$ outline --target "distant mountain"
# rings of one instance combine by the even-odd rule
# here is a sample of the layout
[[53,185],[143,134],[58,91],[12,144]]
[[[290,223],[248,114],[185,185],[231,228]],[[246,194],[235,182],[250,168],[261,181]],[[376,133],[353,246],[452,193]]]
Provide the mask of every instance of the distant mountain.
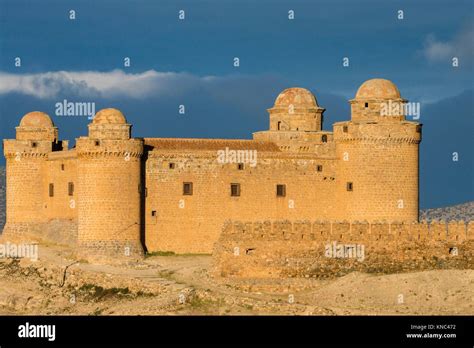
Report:
[[474,220],[474,202],[469,202],[461,204],[446,207],[430,209],[420,210],[420,220],[426,220],[430,221],[435,220],[466,220],[464,221]]

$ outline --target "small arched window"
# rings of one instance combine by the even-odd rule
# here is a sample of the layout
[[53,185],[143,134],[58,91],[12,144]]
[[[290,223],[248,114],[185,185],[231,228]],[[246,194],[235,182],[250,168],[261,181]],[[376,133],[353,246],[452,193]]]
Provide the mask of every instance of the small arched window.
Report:
[[281,128],[281,121],[278,121],[277,124],[277,130],[280,130]]
[[327,135],[322,135],[321,139],[323,143],[326,143],[327,141]]

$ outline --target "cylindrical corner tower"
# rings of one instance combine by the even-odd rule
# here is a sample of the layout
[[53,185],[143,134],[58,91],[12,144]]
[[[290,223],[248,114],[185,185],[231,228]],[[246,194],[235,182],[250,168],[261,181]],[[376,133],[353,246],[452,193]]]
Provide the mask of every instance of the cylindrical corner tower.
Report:
[[43,165],[48,153],[52,151],[53,145],[57,140],[58,132],[51,119],[46,113],[35,111],[27,114],[22,118],[20,124],[16,129],[16,139],[4,139],[4,153],[6,160],[6,221],[4,232],[6,237],[21,237],[26,234],[39,232],[44,219],[43,197],[45,188],[43,181]]
[[421,140],[421,127],[419,123],[405,121],[403,107],[407,100],[402,99],[396,86],[390,80],[374,79],[365,82],[359,89],[354,100],[350,101],[352,108],[351,121],[334,123],[334,139],[336,143],[337,172],[336,176],[338,215],[340,219],[373,221],[378,220],[414,222],[418,220],[419,198],[418,186],[419,174],[419,144]]
[[140,236],[141,232],[140,210],[142,189],[141,182],[141,157],[143,153],[143,140],[130,138],[130,132],[131,126],[120,111],[115,109],[103,109],[97,113],[89,127],[89,136],[78,138],[76,144],[78,159],[78,240],[80,254],[89,259],[99,257],[132,259],[143,256],[143,249]]

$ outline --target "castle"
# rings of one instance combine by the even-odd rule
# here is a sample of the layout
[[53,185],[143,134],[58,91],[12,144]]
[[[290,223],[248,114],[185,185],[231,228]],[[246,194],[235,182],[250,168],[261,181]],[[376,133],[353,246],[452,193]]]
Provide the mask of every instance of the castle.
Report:
[[16,139],[4,140],[7,182],[7,220],[3,231],[6,236],[42,235],[77,244],[78,252],[99,257],[141,256],[144,251],[172,251],[178,253],[211,253],[226,220],[254,221],[295,220],[351,221],[412,223],[418,221],[418,158],[421,129],[420,123],[406,121],[402,111],[390,115],[380,112],[389,103],[406,104],[394,83],[384,79],[372,79],[362,83],[351,103],[351,120],[333,124],[333,132],[322,130],[324,108],[320,106],[312,93],[302,88],[289,88],[279,94],[269,112],[269,130],[253,133],[253,140],[144,138],[131,138],[131,126],[119,109],[104,109],[98,112],[88,126],[88,136],[78,137],[74,148],[68,149],[68,140],[59,140],[57,129],[48,115],[41,112],[31,112],[25,115],[16,129]]

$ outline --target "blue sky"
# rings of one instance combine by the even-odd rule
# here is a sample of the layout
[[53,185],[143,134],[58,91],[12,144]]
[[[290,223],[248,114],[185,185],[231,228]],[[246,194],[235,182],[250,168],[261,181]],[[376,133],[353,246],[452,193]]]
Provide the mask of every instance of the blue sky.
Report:
[[[331,123],[350,118],[347,101],[363,81],[375,77],[387,78],[395,82],[406,99],[422,103],[421,121],[425,126],[421,154],[421,206],[432,207],[473,200],[473,145],[474,10],[472,1],[419,0],[415,1],[345,0],[312,1],[308,0],[214,1],[48,1],[0,0],[0,134],[2,138],[14,138],[14,128],[23,114],[34,109],[48,112],[59,127],[61,137],[71,139],[86,133],[87,118],[55,117],[55,103],[62,100],[95,102],[97,109],[113,106],[121,109],[133,125],[135,136],[213,137],[250,138],[251,132],[267,128],[267,109],[281,90],[293,86],[305,87],[315,93],[320,104],[327,109],[324,128],[331,129]],[[463,154],[457,163],[452,163],[451,154],[456,150]],[[123,67],[123,57],[131,57],[131,67]],[[453,56],[459,57],[459,67],[453,68],[451,61]],[[181,104],[186,105],[186,115],[180,115],[177,108]],[[185,10],[185,20],[178,20],[178,10]],[[14,57],[21,57],[21,67],[14,67]],[[342,67],[343,57],[349,57],[350,67]],[[69,20],[69,10],[76,11],[76,20]],[[288,10],[295,11],[295,20],[288,20]],[[234,57],[241,59],[239,68],[233,66]],[[404,20],[397,19],[398,9],[403,11]]]

